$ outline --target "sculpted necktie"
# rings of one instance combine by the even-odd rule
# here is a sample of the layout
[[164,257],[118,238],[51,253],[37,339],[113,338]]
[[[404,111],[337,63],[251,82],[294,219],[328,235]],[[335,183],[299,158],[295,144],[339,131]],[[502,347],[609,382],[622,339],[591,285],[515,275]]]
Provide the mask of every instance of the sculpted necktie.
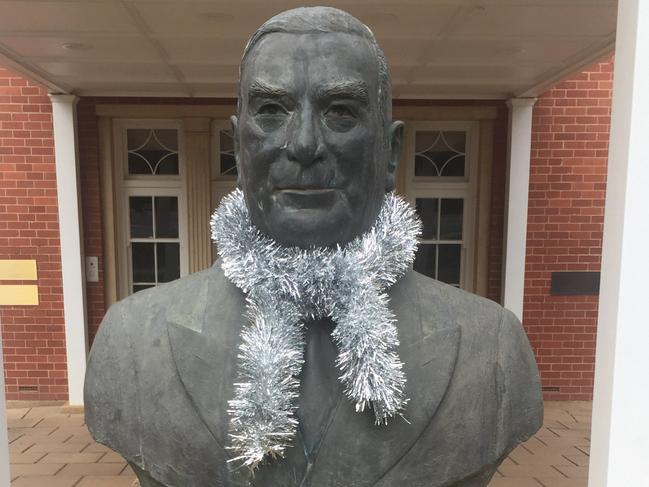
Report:
[[338,372],[335,365],[337,350],[331,338],[331,332],[334,326],[330,319],[309,322],[306,327],[306,338],[305,361],[302,371],[301,384],[302,384],[297,415],[299,419],[299,433],[302,437],[306,455],[309,462],[313,462],[326,435],[327,430],[334,418],[338,407],[343,398],[342,385],[338,379]]

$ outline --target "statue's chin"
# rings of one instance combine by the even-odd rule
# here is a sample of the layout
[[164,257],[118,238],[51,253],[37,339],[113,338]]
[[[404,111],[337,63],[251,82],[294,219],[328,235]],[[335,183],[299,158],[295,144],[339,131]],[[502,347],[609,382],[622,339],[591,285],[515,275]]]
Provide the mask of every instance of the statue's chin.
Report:
[[343,218],[335,218],[331,211],[327,211],[323,209],[302,209],[291,211],[284,211],[267,219],[260,225],[255,225],[281,245],[288,246],[295,246],[303,248],[326,247],[345,244],[353,239],[359,232],[353,228],[355,226],[349,217]]
[[[295,246],[303,248],[343,246],[370,228],[376,219],[380,206],[380,202],[375,202],[368,207],[360,208],[350,203],[350,199],[344,191],[338,190],[316,191],[304,191],[284,190],[274,192],[264,205],[257,206],[250,212],[252,221],[262,232],[284,246]],[[365,204],[370,203],[366,199]]]

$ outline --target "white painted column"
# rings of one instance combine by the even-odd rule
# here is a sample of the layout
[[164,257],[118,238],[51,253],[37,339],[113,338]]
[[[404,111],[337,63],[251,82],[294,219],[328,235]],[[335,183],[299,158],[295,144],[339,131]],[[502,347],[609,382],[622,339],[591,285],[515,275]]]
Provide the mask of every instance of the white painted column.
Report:
[[79,169],[76,127],[76,105],[79,99],[73,95],[50,95],[52,103],[59,219],[63,283],[68,380],[70,405],[83,405],[83,388],[88,348],[84,266],[83,261],[82,226],[79,185]]
[[589,483],[589,487],[649,486],[649,372],[649,313],[647,309],[649,292],[649,217],[647,213],[649,206],[649,90],[649,3],[645,0],[619,0],[618,9],[612,121],[610,138],[598,326]]
[[6,400],[4,374],[3,350],[1,336],[0,339],[0,421],[0,486],[10,486],[10,462],[8,440],[8,429],[6,407]]
[[513,312],[518,318],[522,320],[523,306],[526,242],[531,146],[532,119],[533,107],[537,98],[513,98],[508,100],[507,104],[509,108],[509,130],[507,184],[506,188],[507,202],[505,213],[504,253],[503,266],[503,303],[505,307]]

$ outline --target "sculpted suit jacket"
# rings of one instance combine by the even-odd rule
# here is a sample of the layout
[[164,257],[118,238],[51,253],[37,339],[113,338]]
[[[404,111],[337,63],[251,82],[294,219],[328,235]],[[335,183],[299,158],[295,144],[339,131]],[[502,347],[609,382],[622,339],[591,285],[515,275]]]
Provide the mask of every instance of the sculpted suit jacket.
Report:
[[393,418],[387,426],[375,426],[373,412],[355,413],[353,404],[345,397],[334,364],[336,351],[329,335],[333,325],[325,321],[309,323],[299,409],[300,430],[285,457],[260,466],[254,475],[227,461],[235,455],[229,451],[227,402],[233,395],[241,328],[245,323],[245,295],[226,279],[218,261],[212,268],[162,286],[138,293],[110,307],[97,336],[89,358],[85,392],[86,422],[95,439],[118,452],[133,466],[143,487],[241,487],[249,485],[263,487],[486,487],[498,464],[511,449],[535,433],[542,424],[543,407],[537,367],[525,333],[515,316],[494,302],[467,293],[410,271],[390,291],[390,307],[397,317],[400,343],[399,352],[407,378],[406,395],[410,400],[402,418]]

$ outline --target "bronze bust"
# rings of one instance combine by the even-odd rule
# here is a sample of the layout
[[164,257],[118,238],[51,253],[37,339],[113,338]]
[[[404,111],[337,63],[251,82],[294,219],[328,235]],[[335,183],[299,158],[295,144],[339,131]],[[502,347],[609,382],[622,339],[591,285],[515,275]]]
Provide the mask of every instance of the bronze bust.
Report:
[[143,487],[259,486],[264,487],[383,487],[486,486],[505,455],[541,427],[543,408],[538,371],[527,337],[515,316],[497,304],[420,275],[410,269],[418,224],[392,193],[404,124],[392,120],[390,78],[385,59],[370,30],[351,15],[333,8],[319,7],[286,11],[267,21],[250,39],[242,60],[238,116],[233,118],[240,189],[224,201],[212,220],[221,258],[208,270],[133,295],[109,308],[91,352],[85,387],[86,422],[95,439],[120,453],[134,469]]

